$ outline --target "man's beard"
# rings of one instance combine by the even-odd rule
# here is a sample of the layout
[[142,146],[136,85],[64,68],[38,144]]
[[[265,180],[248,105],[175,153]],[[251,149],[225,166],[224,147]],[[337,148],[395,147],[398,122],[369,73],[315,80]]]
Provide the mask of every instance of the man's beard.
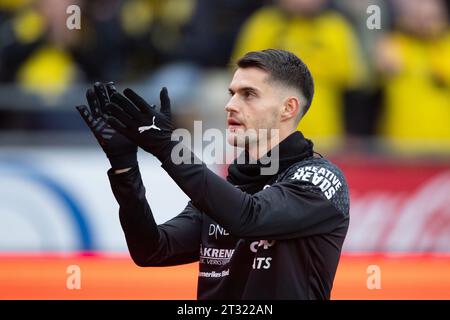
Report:
[[239,129],[230,133],[227,129],[227,141],[231,146],[239,148],[243,148],[248,151],[249,150],[258,150],[258,158],[262,156],[274,145],[278,144],[279,136],[279,129],[249,129],[247,130]]
[[239,128],[232,132],[228,130],[227,131],[227,139],[229,144],[235,147],[249,149],[247,148],[257,143],[258,139],[258,135],[257,130],[253,129],[244,130],[244,129]]

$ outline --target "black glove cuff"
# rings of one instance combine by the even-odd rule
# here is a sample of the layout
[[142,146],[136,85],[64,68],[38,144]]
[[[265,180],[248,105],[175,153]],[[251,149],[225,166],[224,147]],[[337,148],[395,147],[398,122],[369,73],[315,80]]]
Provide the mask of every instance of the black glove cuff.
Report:
[[128,153],[119,155],[109,156],[108,156],[112,169],[123,169],[132,167],[136,166],[138,162],[137,159],[137,152],[133,153]]

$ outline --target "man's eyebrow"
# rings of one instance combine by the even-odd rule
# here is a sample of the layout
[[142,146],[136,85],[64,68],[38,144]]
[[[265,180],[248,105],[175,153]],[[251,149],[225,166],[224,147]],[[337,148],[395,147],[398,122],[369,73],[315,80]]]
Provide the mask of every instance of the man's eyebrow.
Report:
[[[260,91],[260,90],[254,87],[252,87],[246,86],[248,87],[244,87],[238,88],[237,92],[238,91],[248,91],[256,93]],[[229,88],[228,89],[228,90],[230,94],[234,94],[236,92],[233,89]]]

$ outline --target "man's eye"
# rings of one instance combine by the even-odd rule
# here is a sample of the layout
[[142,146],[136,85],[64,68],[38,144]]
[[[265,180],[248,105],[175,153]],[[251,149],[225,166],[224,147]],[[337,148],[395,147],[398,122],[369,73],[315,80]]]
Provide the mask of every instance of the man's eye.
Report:
[[253,93],[249,91],[245,91],[243,94],[245,98],[247,98],[254,95],[253,94]]

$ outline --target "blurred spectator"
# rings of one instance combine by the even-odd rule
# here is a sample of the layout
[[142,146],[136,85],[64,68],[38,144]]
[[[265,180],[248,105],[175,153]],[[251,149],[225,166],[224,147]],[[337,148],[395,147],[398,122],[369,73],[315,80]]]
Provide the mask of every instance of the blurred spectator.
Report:
[[[166,83],[171,89],[171,97],[175,100],[183,100],[192,94],[192,89],[200,82],[204,68],[225,68],[229,62],[236,36],[242,24],[248,16],[262,5],[263,0],[251,0],[247,1],[233,0],[198,0],[195,4],[192,15],[189,20],[184,26],[177,45],[166,52],[170,60],[167,64],[162,66],[150,79],[151,86],[158,87]],[[166,37],[164,33],[159,37]]]
[[[331,3],[352,23],[360,44],[363,57],[366,62],[367,76],[367,87],[359,88],[356,90],[348,90],[345,94],[345,128],[347,135],[347,141],[348,151],[372,151],[371,149],[376,146],[373,139],[366,139],[375,137],[376,131],[376,127],[379,118],[380,104],[380,92],[377,79],[377,72],[373,62],[374,48],[377,41],[391,24],[391,6],[389,1],[381,0],[335,0]],[[376,28],[372,27],[368,28],[367,21],[372,18],[373,11],[366,12],[375,5],[379,10],[379,20],[380,25]]]
[[225,67],[229,62],[235,40],[241,26],[245,21],[249,15],[262,6],[264,1],[260,0],[249,0],[245,1],[237,0],[218,0],[214,1],[206,0],[198,0],[192,18],[184,29],[184,34],[175,59],[187,61],[203,67]]
[[[79,77],[79,69],[70,51],[80,40],[80,32],[72,31],[66,27],[66,8],[72,4],[80,4],[80,1],[58,0],[46,0],[42,1],[34,1],[20,9],[12,19],[2,26],[2,38],[0,80],[5,81],[15,81],[28,92],[40,94],[50,101],[59,95],[73,82]],[[6,33],[4,29],[9,29],[10,33]]]
[[[73,83],[81,81],[109,80],[113,79],[117,81],[138,79],[164,60],[163,55],[173,50],[180,38],[181,28],[190,17],[194,0],[170,0],[166,1],[152,0],[95,0],[91,1],[51,0],[23,0],[21,5],[3,5],[4,18],[0,26],[0,82],[15,82],[27,92],[36,94],[45,99],[47,104],[59,104],[58,98],[62,96]],[[66,21],[69,16],[66,12],[67,7],[74,4],[81,6],[81,30],[69,30],[66,26]]]
[[325,0],[278,0],[274,6],[265,7],[257,11],[246,23],[241,31],[233,55],[234,60],[248,51],[258,50],[268,48],[277,48],[292,51],[302,59],[309,67],[314,77],[316,90],[311,109],[299,125],[299,130],[321,142],[322,147],[333,145],[344,133],[343,114],[343,95],[346,90],[359,88],[365,85],[366,77],[365,66],[362,61],[358,42],[351,25],[337,11],[330,9],[329,2]]
[[[391,6],[389,1],[383,0],[333,0],[332,2],[333,6],[343,14],[351,22],[358,37],[361,49],[365,58],[372,60],[373,53],[376,42],[386,29],[391,26]],[[373,28],[369,29],[367,25],[368,19],[372,13],[367,13],[367,9],[372,6],[377,6],[380,10],[380,29]],[[368,67],[372,67],[371,61],[368,61]]]
[[[8,127],[57,129],[72,128],[81,124],[78,119],[69,117],[68,113],[61,110],[73,107],[73,103],[80,103],[85,95],[78,85],[88,82],[113,80],[120,83],[142,79],[154,68],[169,60],[167,53],[174,51],[180,40],[182,27],[190,18],[195,0],[94,0],[90,1],[40,0],[0,1],[0,82],[4,84],[0,89],[1,93],[12,89],[20,99],[11,99],[3,94],[0,101],[4,110],[0,110],[0,128]],[[65,24],[69,15],[66,11],[67,7],[73,4],[79,5],[81,9],[81,30],[69,30]],[[32,122],[27,120],[27,113],[21,111],[23,107],[37,111]],[[58,107],[58,110],[48,110],[47,106]]]
[[125,36],[125,45],[124,51],[130,54],[128,69],[129,79],[141,79],[147,77],[149,73],[163,64],[173,60],[173,56],[181,41],[183,28],[192,16],[197,0],[128,0],[123,2],[120,11],[120,24]]
[[394,30],[381,39],[376,50],[376,65],[382,76],[382,85],[384,97],[384,107],[379,129],[383,137],[388,139],[398,151],[450,151],[450,34],[448,26],[448,17],[444,0],[397,0],[393,2],[395,11]]

